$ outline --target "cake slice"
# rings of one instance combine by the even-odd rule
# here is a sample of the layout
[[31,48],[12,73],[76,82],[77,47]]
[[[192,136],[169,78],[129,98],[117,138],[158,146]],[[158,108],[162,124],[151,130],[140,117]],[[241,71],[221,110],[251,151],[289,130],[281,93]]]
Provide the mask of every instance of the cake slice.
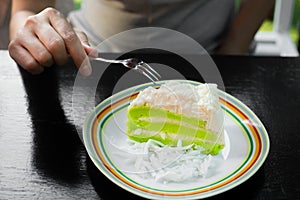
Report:
[[202,153],[216,155],[224,148],[224,141],[223,124],[224,116],[219,103],[219,98],[216,84],[202,84],[195,86],[188,83],[183,83],[176,81],[169,81],[157,88],[149,87],[140,92],[136,98],[129,104],[127,116],[128,117],[126,133],[130,139],[139,142],[145,142],[151,139],[156,140],[166,145],[175,146],[179,144],[183,146],[189,145],[193,145],[202,149]]

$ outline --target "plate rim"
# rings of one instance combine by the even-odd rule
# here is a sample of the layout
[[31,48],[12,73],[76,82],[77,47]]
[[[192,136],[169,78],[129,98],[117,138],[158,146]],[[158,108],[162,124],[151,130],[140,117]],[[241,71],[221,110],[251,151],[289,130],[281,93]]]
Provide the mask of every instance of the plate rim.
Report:
[[[240,176],[235,180],[215,189],[202,193],[199,193],[182,196],[178,196],[178,198],[183,199],[187,199],[204,198],[213,196],[222,193],[231,189],[239,185],[247,180],[257,172],[259,168],[263,165],[269,153],[270,146],[270,142],[268,134],[262,122],[250,108],[238,99],[230,94],[223,91],[219,90],[221,96],[225,99],[230,99],[231,101],[235,101],[242,110],[247,112],[247,115],[242,112],[247,118],[250,114],[252,120],[254,119],[259,126],[260,132],[258,129],[257,132],[261,139],[261,150],[256,160],[249,169],[248,169]],[[154,84],[150,82],[131,87],[121,91],[107,98],[97,105],[93,110],[86,118],[84,122],[83,133],[83,138],[85,146],[89,156],[98,169],[108,178],[114,183],[120,187],[130,192],[142,197],[149,198],[161,198],[166,199],[165,194],[164,196],[150,193],[140,190],[122,182],[117,178],[117,181],[114,173],[113,175],[110,170],[112,166],[108,166],[104,163],[98,160],[97,156],[92,154],[97,154],[94,149],[90,149],[90,145],[93,146],[88,139],[88,131],[91,127],[89,123],[95,121],[93,120],[97,115],[100,108],[101,111],[101,106],[105,108],[107,107],[106,103],[123,100],[119,97],[127,98],[131,96],[127,96],[123,94],[132,94],[132,91],[140,91],[145,88]],[[178,81],[188,83],[195,85],[204,84],[196,81],[186,80],[167,80],[157,82],[157,85],[160,85],[168,81]],[[103,165],[109,169],[110,173],[106,171],[99,165]],[[172,198],[176,198],[176,196],[168,196],[166,197]],[[224,100],[226,105],[229,103],[233,103]],[[231,170],[230,174],[234,173]],[[230,176],[227,173],[226,177]],[[253,124],[252,126],[256,128]]]

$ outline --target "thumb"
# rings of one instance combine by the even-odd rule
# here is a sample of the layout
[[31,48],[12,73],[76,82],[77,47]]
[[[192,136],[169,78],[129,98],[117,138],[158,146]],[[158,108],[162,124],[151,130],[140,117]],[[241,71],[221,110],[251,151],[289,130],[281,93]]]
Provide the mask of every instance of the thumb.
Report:
[[95,57],[98,57],[98,53],[96,49],[92,47],[91,47],[88,45],[83,43],[83,46],[85,51],[89,56],[97,58]]

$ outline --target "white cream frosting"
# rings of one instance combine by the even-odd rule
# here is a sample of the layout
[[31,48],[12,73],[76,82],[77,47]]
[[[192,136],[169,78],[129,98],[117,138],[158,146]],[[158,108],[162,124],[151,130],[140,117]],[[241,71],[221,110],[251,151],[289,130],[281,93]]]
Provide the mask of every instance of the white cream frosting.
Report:
[[195,86],[188,83],[181,83],[177,81],[168,81],[157,89],[152,87],[148,87],[139,93],[136,99],[131,102],[130,106],[143,105],[164,109],[168,110],[175,113],[198,118],[202,120],[207,122],[206,129],[207,129],[219,134],[223,133],[223,129],[224,115],[220,106],[217,85],[215,84],[208,83]]

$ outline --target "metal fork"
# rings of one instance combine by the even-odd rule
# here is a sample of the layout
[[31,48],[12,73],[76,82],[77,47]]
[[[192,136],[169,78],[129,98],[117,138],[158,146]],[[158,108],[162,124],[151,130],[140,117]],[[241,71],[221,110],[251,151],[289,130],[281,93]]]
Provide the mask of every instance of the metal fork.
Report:
[[136,58],[132,58],[120,60],[116,60],[106,59],[98,57],[90,57],[91,60],[95,60],[110,63],[122,64],[126,67],[130,69],[132,69],[142,74],[151,80],[152,82],[159,81],[161,77],[161,75],[151,67],[151,66],[140,59]]

